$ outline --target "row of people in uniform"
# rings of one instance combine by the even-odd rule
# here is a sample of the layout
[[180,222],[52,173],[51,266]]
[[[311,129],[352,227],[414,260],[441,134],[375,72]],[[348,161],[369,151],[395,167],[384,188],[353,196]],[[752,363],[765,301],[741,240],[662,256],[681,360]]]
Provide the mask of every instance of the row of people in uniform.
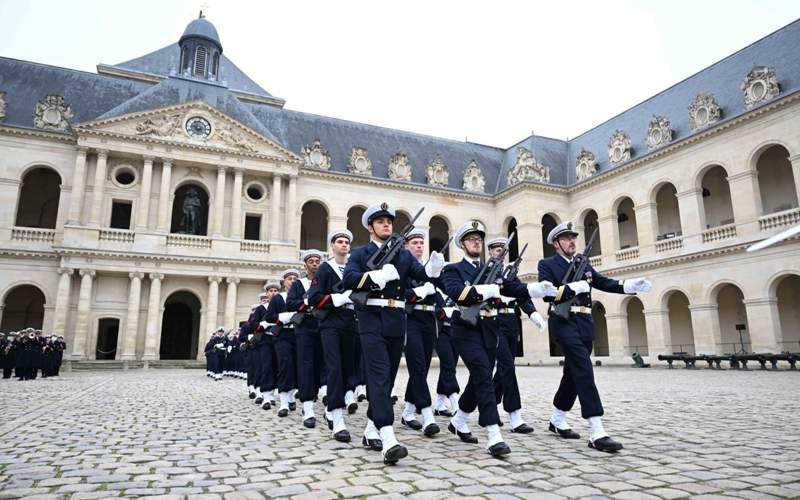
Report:
[[13,374],[18,380],[35,380],[41,370],[41,378],[58,377],[63,359],[63,353],[66,348],[66,344],[62,335],[55,333],[46,336],[41,330],[27,328],[19,331],[6,333],[0,332],[0,368],[2,368],[3,379],[11,379]]
[[207,368],[206,375],[215,380],[222,380],[223,377],[228,377],[245,379],[247,370],[245,356],[241,349],[241,342],[238,335],[239,331],[231,329],[226,333],[224,326],[219,326],[212,334],[204,349],[204,353],[207,361]]
[[[589,358],[594,335],[591,313],[591,289],[595,288],[612,293],[648,292],[651,285],[645,278],[622,281],[606,278],[587,265],[584,274],[565,284],[564,277],[576,252],[576,232],[570,222],[558,225],[547,237],[557,254],[538,262],[539,282],[529,284],[500,275],[492,282],[475,284],[476,277],[487,269],[482,257],[486,230],[478,220],[465,223],[454,234],[455,245],[465,254],[462,260],[445,265],[443,256],[435,250],[424,265],[422,259],[426,233],[415,229],[405,231],[399,245],[394,226],[395,211],[385,203],[367,208],[361,222],[371,235],[369,244],[351,250],[352,233],[345,229],[331,231],[328,238],[331,258],[323,263],[321,251],[305,251],[301,258],[305,266],[305,276],[295,269],[284,271],[282,287],[268,284],[266,294],[240,330],[240,339],[249,354],[248,386],[252,397],[266,409],[274,406],[273,390],[279,391],[279,416],[287,416],[296,398],[302,402],[304,426],[315,427],[314,402],[324,387],[325,418],[335,440],[351,441],[343,413],[357,411],[355,390],[365,383],[368,408],[362,444],[383,454],[384,462],[392,465],[409,454],[395,437],[392,392],[401,356],[405,353],[409,376],[400,423],[431,438],[440,432],[436,414],[451,417],[446,429],[467,443],[478,443],[468,424],[477,409],[479,426],[486,429],[486,448],[493,457],[511,453],[500,432],[499,403],[509,415],[511,432],[528,433],[534,431],[523,419],[513,356],[519,332],[518,311],[522,310],[542,333],[549,327],[565,352],[564,373],[555,397],[548,430],[567,440],[581,437],[565,421],[577,398],[589,427],[589,446],[607,452],[623,448],[604,431],[601,418],[603,413]],[[547,323],[535,309],[532,298],[542,298],[552,306],[569,302],[566,318],[550,314]],[[441,360],[436,402],[431,400],[427,377],[434,345]],[[461,391],[454,373],[459,356],[469,372],[468,383]],[[501,254],[508,241],[502,237],[488,242],[489,257]],[[479,305],[476,320],[468,321],[461,313]]]

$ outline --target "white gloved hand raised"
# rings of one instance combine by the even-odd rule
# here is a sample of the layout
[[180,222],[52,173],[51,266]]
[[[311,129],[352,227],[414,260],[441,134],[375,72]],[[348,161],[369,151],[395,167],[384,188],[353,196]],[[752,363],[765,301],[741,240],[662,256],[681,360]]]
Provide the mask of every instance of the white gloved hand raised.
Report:
[[538,311],[534,311],[530,316],[531,321],[539,330],[542,334],[546,331],[547,325],[540,313]]
[[[267,329],[269,325],[269,323],[265,321],[261,321],[259,324],[259,326],[263,329]],[[248,336],[251,337],[252,335]]]
[[577,294],[586,293],[590,293],[590,286],[586,280],[582,280],[574,282],[569,283],[565,286],[567,286]]
[[295,313],[295,312],[286,311],[284,312],[279,313],[278,318],[279,322],[283,323],[284,324],[288,324],[291,319]]
[[337,293],[331,294],[331,301],[335,307],[339,307],[346,304],[352,304],[352,301],[350,299],[350,295],[352,292],[352,290],[348,290],[342,293]]
[[644,278],[635,278],[628,280],[624,280],[623,285],[624,292],[627,294],[631,294],[639,292],[645,293],[650,291],[652,289],[652,285],[650,281]]
[[423,299],[428,296],[434,294],[436,291],[434,286],[431,282],[427,282],[420,286],[412,289],[414,293],[418,298]]
[[557,288],[553,286],[552,282],[546,281],[540,281],[542,282],[532,283],[528,285],[528,292],[531,298],[541,298],[547,296],[555,296],[557,293]]
[[475,285],[474,287],[477,292],[483,297],[483,300],[488,300],[493,298],[497,298],[501,297],[499,285],[495,284],[484,284],[482,285]]
[[443,255],[436,251],[433,251],[430,256],[429,260],[425,267],[426,273],[429,277],[435,278],[439,277],[443,268],[445,264],[445,260]]

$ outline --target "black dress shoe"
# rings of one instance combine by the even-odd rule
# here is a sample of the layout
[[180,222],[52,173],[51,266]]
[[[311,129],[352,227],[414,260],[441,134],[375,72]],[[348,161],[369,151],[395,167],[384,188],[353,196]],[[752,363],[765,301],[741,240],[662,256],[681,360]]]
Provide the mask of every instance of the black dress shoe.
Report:
[[270,410],[271,408],[271,404],[268,402],[264,402],[261,407],[264,410]]
[[393,405],[398,401],[398,397],[396,395],[392,395],[394,396],[391,396],[391,400]]
[[251,399],[255,399],[256,395],[254,392],[250,392],[248,396],[250,400]]
[[415,420],[405,420],[402,416],[401,419],[401,424],[410,428],[414,430],[420,430],[422,429],[422,425],[419,421]]
[[498,424],[499,427],[503,427],[504,425],[505,424],[501,421],[499,421]]
[[565,439],[579,439],[580,435],[571,429],[559,429],[555,427],[551,422],[549,425],[549,431],[557,434],[561,437]]
[[328,402],[328,396],[326,395],[322,397],[322,402],[323,406],[327,406]]
[[434,410],[434,415],[437,416],[451,417],[455,415],[449,411],[449,410],[444,409],[446,410]]
[[511,433],[529,434],[534,432],[534,429],[526,423],[523,423],[518,426],[511,429]]
[[366,398],[366,396],[362,394],[359,394],[357,397],[357,401],[359,402],[363,402]]
[[278,415],[280,417],[287,417],[289,412],[288,409],[284,408],[283,408],[279,410]]
[[495,444],[491,446],[488,450],[490,454],[494,457],[500,457],[509,454],[511,451],[509,447],[505,443],[501,441],[501,442]]
[[295,411],[296,409],[296,403],[294,402],[290,402],[289,405],[289,410],[291,411]]
[[314,428],[316,423],[316,421],[315,417],[309,417],[303,421],[303,425],[307,428]]
[[347,443],[351,441],[351,437],[348,430],[342,430],[340,431],[335,433],[334,435],[334,439],[339,442]]
[[407,450],[403,445],[397,444],[385,452],[383,456],[385,465],[393,465],[397,463],[400,459],[405,458],[408,454]]
[[448,426],[449,432],[458,436],[463,442],[473,444],[478,444],[478,438],[472,435],[471,432],[463,433],[457,430],[451,422]]
[[598,439],[594,441],[589,441],[588,446],[599,451],[609,452],[613,453],[618,451],[622,449],[623,445],[620,443],[607,436]]
[[362,446],[369,449],[373,451],[382,451],[382,441],[379,439],[368,439],[364,436],[362,439]]
[[327,416],[323,417],[325,418],[328,428],[328,429],[332,431],[333,429],[333,422],[332,420],[327,418]]
[[348,414],[353,415],[351,414],[355,414],[358,409],[358,404],[355,402],[351,402],[347,407]]
[[263,397],[256,397],[254,403],[258,405],[259,405],[263,403]]
[[440,429],[439,427],[436,423],[432,423],[424,427],[423,432],[426,437],[431,437],[439,433]]

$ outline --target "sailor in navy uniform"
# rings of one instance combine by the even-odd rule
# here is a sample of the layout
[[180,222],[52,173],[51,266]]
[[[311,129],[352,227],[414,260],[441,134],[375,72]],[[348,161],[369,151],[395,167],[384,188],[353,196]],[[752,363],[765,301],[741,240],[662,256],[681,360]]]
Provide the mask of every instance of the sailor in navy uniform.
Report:
[[[357,333],[357,327],[353,304],[349,297],[352,291],[340,289],[353,235],[348,229],[335,229],[328,234],[330,253],[333,257],[320,265],[308,294],[308,303],[325,316],[320,319],[320,330],[327,373],[328,390],[326,408],[326,419],[329,423],[334,440],[342,442],[349,442],[351,437],[344,420],[344,408],[351,414],[357,412],[358,405],[355,400],[352,373],[355,369],[355,337]],[[367,419],[367,425],[362,442],[363,446],[380,451],[382,447],[378,433],[371,420]]]
[[459,399],[458,408],[448,427],[450,432],[459,436],[462,441],[473,443],[479,441],[470,432],[467,422],[470,414],[477,408],[479,412],[479,425],[486,428],[488,433],[487,449],[491,455],[497,457],[510,453],[510,449],[502,439],[492,377],[500,332],[497,320],[497,305],[502,294],[522,301],[556,292],[552,284],[545,282],[526,285],[516,280],[486,284],[472,285],[482,265],[480,259],[485,231],[484,225],[476,220],[460,226],[454,236],[455,244],[464,251],[465,259],[445,267],[441,279],[444,291],[462,308],[489,302],[489,307],[481,310],[477,320],[477,325],[473,326],[459,318],[453,321],[452,330],[453,343],[469,372],[468,382]]
[[[437,296],[435,283],[430,281],[412,282],[405,292],[405,302],[412,304],[407,307],[406,338],[404,352],[409,375],[404,398],[406,403],[401,418],[401,424],[415,430],[422,430],[425,437],[431,437],[441,431],[435,421],[427,378],[437,332]],[[425,229],[415,228],[406,235],[406,248],[421,264],[427,235]],[[419,409],[423,418],[423,424],[416,420],[416,413]]]
[[294,394],[297,384],[296,357],[296,339],[294,326],[290,321],[295,313],[287,310],[287,300],[288,292],[301,275],[297,269],[287,269],[282,274],[282,282],[283,290],[273,296],[268,305],[265,320],[274,325],[270,328],[275,334],[275,352],[278,364],[277,380],[280,402],[278,417],[287,417],[290,410],[295,410]]
[[315,427],[314,401],[321,386],[323,357],[318,320],[310,314],[314,307],[308,302],[308,293],[322,258],[322,251],[311,249],[302,252],[301,259],[305,265],[306,275],[293,283],[287,294],[287,310],[303,314],[301,324],[295,324],[297,376],[297,398],[302,402],[303,410],[303,423],[305,427],[311,428]]
[[[512,433],[529,434],[535,430],[524,421],[521,415],[521,400],[518,382],[515,371],[515,354],[517,350],[518,338],[521,330],[520,317],[520,310],[528,316],[531,321],[543,333],[547,324],[537,311],[531,299],[520,301],[513,297],[500,296],[501,303],[498,313],[498,322],[500,334],[497,351],[497,365],[493,381],[497,405],[503,402],[503,408],[509,415],[511,429]],[[490,255],[498,256],[508,243],[508,238],[500,237],[488,240],[487,245]]]
[[[589,447],[612,453],[623,448],[622,444],[610,438],[604,429],[601,418],[604,411],[594,379],[590,355],[594,338],[594,328],[591,312],[592,301],[591,290],[595,288],[609,293],[630,294],[650,291],[651,283],[643,278],[621,281],[605,277],[588,265],[585,275],[574,281],[560,286],[555,297],[549,297],[544,300],[556,304],[576,298],[570,308],[569,321],[549,313],[548,322],[549,328],[565,355],[562,380],[553,400],[554,409],[549,425],[549,430],[566,439],[579,439],[579,435],[570,428],[566,421],[566,414],[572,407],[577,397],[580,401],[582,416],[589,421]],[[564,222],[555,227],[547,236],[547,243],[553,245],[557,254],[539,261],[538,274],[540,280],[547,280],[561,284],[576,251],[576,238],[578,234],[571,222]]]
[[437,398],[434,404],[434,414],[438,416],[445,416],[450,417],[454,416],[457,409],[460,390],[456,375],[456,368],[458,360],[458,354],[452,342],[451,322],[456,308],[455,303],[438,287],[437,293],[441,299],[440,306],[437,313],[439,322],[438,331],[435,347],[439,361],[439,373],[437,383]]
[[394,464],[408,454],[407,449],[398,443],[392,426],[394,418],[392,408],[391,393],[402,353],[406,327],[406,320],[404,294],[411,280],[423,281],[439,277],[444,263],[442,255],[434,251],[427,265],[423,266],[405,249],[400,249],[392,261],[379,269],[371,270],[367,267],[368,260],[392,234],[395,210],[386,203],[370,206],[362,217],[362,224],[369,232],[371,241],[366,245],[353,250],[345,269],[343,279],[344,289],[369,292],[366,305],[356,305],[358,328],[366,371],[367,392],[369,403],[367,415],[378,429],[383,446],[382,452],[385,464]]
[[207,361],[207,375],[216,381],[222,380],[222,372],[225,353],[225,328],[220,326],[212,333],[212,337],[207,343],[204,350]]
[[256,405],[260,405],[265,411],[272,408],[272,393],[275,383],[273,375],[273,357],[274,345],[273,340],[267,329],[269,325],[265,320],[270,295],[266,292],[258,295],[259,303],[255,304],[247,323],[241,329],[241,335],[245,337],[248,344],[249,359],[252,375],[253,385],[250,392],[255,394],[254,401]]

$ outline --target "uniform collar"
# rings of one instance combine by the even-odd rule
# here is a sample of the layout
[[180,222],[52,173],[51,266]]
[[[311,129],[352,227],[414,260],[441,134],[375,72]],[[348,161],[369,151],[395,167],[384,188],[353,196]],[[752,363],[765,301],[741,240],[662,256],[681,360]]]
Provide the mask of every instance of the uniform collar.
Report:
[[559,253],[555,254],[557,255],[569,264],[571,264],[572,260],[573,259],[567,259],[566,257]]

